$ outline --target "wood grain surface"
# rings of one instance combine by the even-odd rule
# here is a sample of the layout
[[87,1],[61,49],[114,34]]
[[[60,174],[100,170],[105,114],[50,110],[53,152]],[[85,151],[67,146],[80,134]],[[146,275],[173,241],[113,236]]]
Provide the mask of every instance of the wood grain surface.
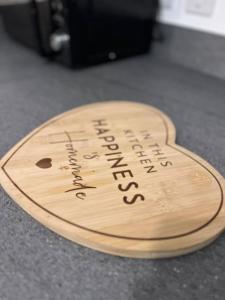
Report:
[[210,243],[223,231],[225,224],[225,213],[223,201],[224,179],[213,167],[199,157],[175,143],[175,128],[170,119],[160,111],[150,106],[138,103],[122,101],[112,101],[83,106],[65,113],[49,121],[35,130],[10,150],[1,161],[0,180],[4,189],[19,205],[40,222],[64,237],[97,250],[123,256],[146,258],[170,257],[191,252]]

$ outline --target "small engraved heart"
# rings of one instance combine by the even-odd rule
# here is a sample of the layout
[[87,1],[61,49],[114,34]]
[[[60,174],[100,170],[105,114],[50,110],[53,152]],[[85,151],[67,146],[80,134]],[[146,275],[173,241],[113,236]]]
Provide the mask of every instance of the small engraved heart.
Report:
[[37,166],[40,168],[44,169],[51,168],[52,166],[52,159],[50,158],[44,158],[40,160],[36,163],[36,167]]

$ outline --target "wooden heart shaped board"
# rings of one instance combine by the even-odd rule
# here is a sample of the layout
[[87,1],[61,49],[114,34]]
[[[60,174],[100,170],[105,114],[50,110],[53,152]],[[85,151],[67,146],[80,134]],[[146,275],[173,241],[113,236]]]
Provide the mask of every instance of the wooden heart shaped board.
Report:
[[105,252],[122,256],[149,258],[169,257],[191,252],[210,243],[225,229],[225,212],[223,200],[224,179],[215,169],[201,158],[175,143],[175,128],[170,119],[159,110],[144,104],[121,101],[114,101],[92,104],[77,108],[54,118],[35,130],[14,147],[1,161],[0,181],[7,193],[24,209],[37,220],[59,234],[80,244]]

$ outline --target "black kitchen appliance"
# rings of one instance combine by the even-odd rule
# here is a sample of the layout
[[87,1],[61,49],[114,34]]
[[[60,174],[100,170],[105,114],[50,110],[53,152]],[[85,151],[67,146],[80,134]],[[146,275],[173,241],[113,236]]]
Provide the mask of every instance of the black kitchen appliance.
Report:
[[114,60],[148,51],[152,39],[152,35],[158,9],[158,0],[21,0],[3,8],[3,19],[7,32],[18,41],[34,49],[43,55],[49,57],[54,60],[73,67],[85,66],[106,61]]

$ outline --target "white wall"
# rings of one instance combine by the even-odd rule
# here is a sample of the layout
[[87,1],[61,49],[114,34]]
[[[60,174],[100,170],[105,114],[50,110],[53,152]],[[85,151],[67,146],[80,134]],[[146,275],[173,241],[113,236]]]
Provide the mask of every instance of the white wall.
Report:
[[200,30],[225,36],[225,0],[161,0],[161,12],[159,18],[159,20],[163,23],[175,25]]

